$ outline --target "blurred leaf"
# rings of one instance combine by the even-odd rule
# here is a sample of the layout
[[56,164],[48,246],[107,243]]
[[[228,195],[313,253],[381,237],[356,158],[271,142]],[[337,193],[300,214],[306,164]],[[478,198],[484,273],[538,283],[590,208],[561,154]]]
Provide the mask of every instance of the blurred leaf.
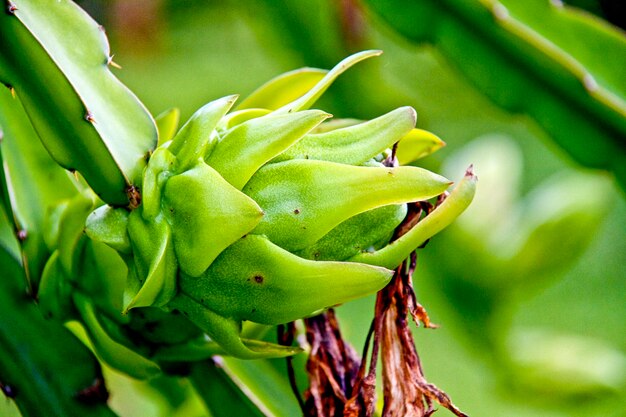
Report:
[[[287,379],[286,371],[278,371],[272,362],[280,361],[275,359],[273,360],[264,359],[251,361],[240,360],[233,358],[225,358],[224,363],[224,368],[227,373],[246,387],[255,398],[255,403],[262,404],[273,416],[280,417],[298,416],[302,413]],[[304,355],[297,355],[296,358],[306,357]]]
[[[470,80],[495,102],[511,111],[523,111],[537,120],[549,134],[579,162],[591,167],[608,169],[615,172],[622,185],[626,187],[626,80],[623,76],[623,69],[626,65],[626,39],[622,33],[598,19],[546,0],[537,0],[522,2],[498,1],[422,0],[406,4],[398,0],[368,0],[369,4],[403,35],[416,42],[431,42],[460,68]],[[608,66],[606,56],[616,57]]]
[[592,395],[602,391],[618,391],[626,386],[626,355],[600,340],[584,336],[561,334],[554,331],[533,329],[535,330],[518,330],[510,338],[509,347],[515,368],[513,380],[525,390],[529,390],[553,397],[557,396]]
[[264,407],[253,399],[252,393],[229,375],[219,363],[211,361],[194,363],[189,377],[198,394],[203,400],[210,412],[212,417],[224,417],[239,416],[264,417],[272,415]]
[[3,318],[0,322],[0,343],[2,347],[0,358],[0,380],[4,386],[10,386],[15,393],[15,401],[19,406],[24,417],[55,416],[63,417],[80,416],[112,416],[116,415],[106,406],[106,398],[101,397],[102,393],[96,388],[87,399],[81,402],[79,393],[91,388],[101,375],[99,365],[87,348],[59,323],[47,321],[41,315],[33,299],[24,294],[22,283],[22,272],[18,263],[2,250],[0,254],[0,263],[3,275],[0,281],[0,313]]

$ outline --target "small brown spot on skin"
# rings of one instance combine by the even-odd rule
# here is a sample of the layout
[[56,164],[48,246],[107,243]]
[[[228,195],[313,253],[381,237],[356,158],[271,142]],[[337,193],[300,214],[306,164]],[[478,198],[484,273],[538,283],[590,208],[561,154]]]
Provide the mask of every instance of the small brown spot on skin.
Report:
[[300,213],[300,209],[297,208],[292,212],[297,215],[298,214]]
[[260,275],[256,275],[254,278],[254,281],[259,284],[262,284],[264,281],[264,277]]
[[91,123],[95,123],[95,119],[93,115],[90,111],[87,111],[84,117],[86,121],[87,121]]

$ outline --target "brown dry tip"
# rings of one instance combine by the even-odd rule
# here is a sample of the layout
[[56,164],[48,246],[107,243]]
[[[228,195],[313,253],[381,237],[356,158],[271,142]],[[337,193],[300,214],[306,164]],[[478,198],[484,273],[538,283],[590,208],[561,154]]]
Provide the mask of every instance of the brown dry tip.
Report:
[[132,210],[138,208],[141,203],[142,197],[139,188],[134,185],[129,185],[125,190],[129,203],[128,207]]

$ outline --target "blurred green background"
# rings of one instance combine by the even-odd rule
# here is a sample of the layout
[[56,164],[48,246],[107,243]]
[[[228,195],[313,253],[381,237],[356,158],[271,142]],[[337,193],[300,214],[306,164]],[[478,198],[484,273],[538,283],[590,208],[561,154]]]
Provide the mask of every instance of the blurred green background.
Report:
[[[469,82],[466,69],[476,68],[488,78],[498,78],[499,67],[486,74],[483,62],[462,62],[445,52],[445,37],[454,31],[438,33],[436,42],[422,43],[397,32],[392,18],[383,19],[370,5],[352,0],[219,1],[181,0],[85,0],[78,3],[106,28],[115,60],[122,68],[114,72],[129,86],[155,115],[171,107],[180,107],[183,121],[205,102],[234,92],[245,96],[277,74],[303,66],[329,68],[354,50],[383,49],[384,55],[353,68],[332,87],[318,106],[338,117],[372,118],[399,106],[411,105],[418,111],[418,126],[432,131],[446,142],[448,146],[419,163],[456,181],[472,162],[480,179],[478,195],[471,209],[454,225],[419,252],[415,284],[418,297],[440,329],[414,331],[427,379],[449,393],[456,405],[472,416],[626,416],[626,195],[610,172],[591,170],[574,161],[543,125],[527,114],[532,101],[509,111],[493,103],[476,83]],[[171,401],[169,405],[155,394],[140,399],[132,393],[146,388],[117,375],[110,380],[113,404],[121,415],[166,415],[178,407],[177,415],[204,415],[197,402]],[[372,315],[373,297],[337,308],[343,331],[360,351]],[[602,59],[600,70],[626,79],[620,63],[595,51]],[[602,17],[608,12],[597,1],[575,2]],[[402,7],[403,2],[374,2],[377,8]],[[424,24],[406,7],[408,25]],[[294,401],[290,396],[275,399],[289,409]],[[584,43],[589,39],[571,34],[572,42]],[[616,143],[624,149],[626,139],[619,136]],[[619,20],[619,11],[608,17]],[[452,415],[442,409],[437,415]]]

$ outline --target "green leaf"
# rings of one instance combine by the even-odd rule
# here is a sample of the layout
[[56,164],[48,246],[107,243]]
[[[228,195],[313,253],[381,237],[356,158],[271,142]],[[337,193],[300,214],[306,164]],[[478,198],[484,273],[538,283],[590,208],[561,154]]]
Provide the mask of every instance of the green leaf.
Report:
[[110,206],[102,206],[90,213],[86,220],[85,231],[89,238],[96,241],[101,242],[122,253],[129,254],[132,252],[131,245],[127,230],[129,213],[126,209],[120,208],[114,208]]
[[174,312],[178,311],[183,313],[186,317],[209,335],[210,340],[218,344],[225,354],[244,359],[275,358],[290,356],[301,351],[301,349],[254,340],[241,339],[241,321],[217,313],[197,300],[194,295],[190,295],[181,291],[167,306]]

